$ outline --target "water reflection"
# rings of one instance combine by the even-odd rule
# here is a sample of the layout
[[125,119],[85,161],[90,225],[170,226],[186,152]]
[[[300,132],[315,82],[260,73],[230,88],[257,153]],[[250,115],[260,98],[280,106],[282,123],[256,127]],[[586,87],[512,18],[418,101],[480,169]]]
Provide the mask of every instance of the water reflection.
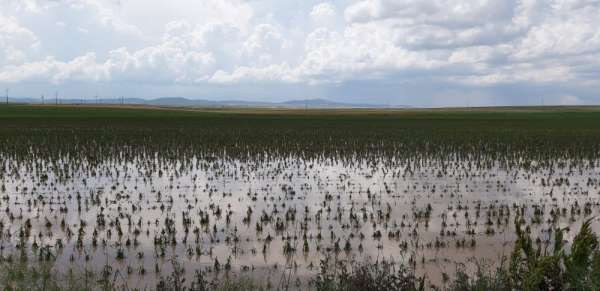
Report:
[[[247,273],[276,285],[286,271],[292,274],[300,286],[306,286],[308,277],[317,271],[321,259],[326,256],[347,264],[367,258],[413,264],[434,283],[440,283],[442,273],[452,273],[458,263],[481,259],[495,264],[500,257],[509,255],[514,239],[514,220],[521,220],[538,244],[547,244],[554,227],[577,229],[585,217],[598,216],[600,204],[599,179],[600,170],[596,162],[557,160],[553,163],[508,164],[498,161],[458,160],[449,155],[446,159],[397,159],[386,157],[371,159],[304,158],[295,156],[243,159],[186,156],[165,158],[157,154],[89,161],[76,160],[66,154],[57,159],[16,159],[2,155],[2,192],[0,220],[2,255],[40,260],[44,249],[57,258],[62,268],[101,270],[107,264],[119,270],[128,286],[142,289],[154,287],[158,277],[170,271],[168,260],[176,256],[187,270],[204,269],[218,277],[228,272]],[[600,223],[594,222],[594,228],[600,231]]]

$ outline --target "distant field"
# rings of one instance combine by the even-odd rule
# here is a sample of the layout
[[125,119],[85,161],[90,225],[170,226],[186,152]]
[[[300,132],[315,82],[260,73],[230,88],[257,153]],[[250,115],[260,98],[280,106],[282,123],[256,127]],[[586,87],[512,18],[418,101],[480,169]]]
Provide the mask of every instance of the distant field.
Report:
[[82,106],[72,105],[59,106],[47,105],[13,105],[9,106],[0,106],[0,119],[5,122],[18,124],[29,119],[44,120],[48,122],[59,122],[70,120],[77,120],[92,123],[99,119],[103,122],[142,121],[157,121],[173,124],[180,122],[214,120],[245,121],[250,120],[255,121],[276,119],[283,122],[309,119],[313,121],[325,120],[339,123],[350,121],[373,122],[391,122],[395,125],[410,124],[416,121],[427,127],[429,121],[435,123],[439,121],[451,125],[464,122],[472,122],[471,126],[477,126],[476,122],[489,122],[507,125],[511,123],[518,125],[525,121],[530,127],[542,123],[547,126],[569,126],[573,122],[579,125],[597,125],[593,123],[600,121],[600,107],[594,106],[566,107],[517,107],[471,108],[420,109],[307,109],[229,108],[176,108],[128,105],[122,106],[115,105],[97,106],[86,105]]
[[[7,152],[18,150],[17,144],[47,144],[51,148],[88,144],[85,149],[135,145],[135,149],[154,150],[175,148],[192,152],[219,152],[234,156],[269,153],[312,155],[327,154],[386,155],[407,157],[413,154],[438,155],[457,153],[468,155],[484,155],[529,156],[538,158],[557,157],[596,157],[600,141],[600,107],[534,107],[423,109],[329,109],[263,109],[241,108],[208,109],[196,108],[169,108],[138,106],[44,106],[16,105],[12,106],[0,106],[0,136],[6,141],[2,145]],[[82,150],[73,148],[72,153],[81,154]],[[71,145],[63,145],[64,140],[71,140]],[[97,154],[97,150],[88,154]]]
[[504,154],[565,155],[595,156],[600,142],[600,107],[548,107],[484,108],[370,110],[366,109],[331,109],[313,110],[229,108],[223,109],[200,109],[121,106],[24,106],[0,106],[0,135],[8,141],[20,140],[24,143],[40,142],[49,143],[59,143],[69,138],[76,144],[92,142],[95,146],[104,143],[113,146],[128,144],[143,144],[144,148],[152,146],[192,148],[210,151],[228,149],[229,155],[254,154],[266,151],[310,155],[336,152],[346,154],[350,152],[364,154],[385,151],[390,155],[409,155],[413,152],[435,154],[452,152],[484,154]]

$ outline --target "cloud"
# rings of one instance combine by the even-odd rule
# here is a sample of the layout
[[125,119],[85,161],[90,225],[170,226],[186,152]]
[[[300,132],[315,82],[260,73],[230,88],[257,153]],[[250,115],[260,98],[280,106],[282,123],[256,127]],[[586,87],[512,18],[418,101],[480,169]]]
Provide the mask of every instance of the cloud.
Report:
[[242,52],[250,57],[255,56],[265,58],[270,59],[270,56],[282,48],[284,37],[281,29],[274,25],[270,24],[258,24],[243,43]]
[[400,1],[386,0],[364,0],[356,3],[345,9],[345,16],[348,22],[357,23],[377,22],[384,26],[393,27],[397,35],[398,44],[416,49],[454,48],[463,46],[490,45],[508,41],[518,36],[525,29],[521,24],[514,21],[519,17],[519,2],[512,0],[489,0],[473,1],[453,0],[449,1],[427,0],[404,0]]
[[102,64],[97,62],[95,53],[89,53],[76,58],[68,62],[59,61],[52,57],[48,57],[41,61],[31,62],[18,66],[7,66],[0,74],[0,81],[9,82],[34,81],[48,81],[54,84],[60,84],[67,80],[72,81],[100,81],[109,79],[109,68],[106,63]]
[[[393,96],[399,87],[414,88],[416,94],[433,94],[414,85],[426,83],[441,87],[452,86],[452,97],[471,91],[476,93],[466,95],[495,100],[494,95],[516,94],[498,88],[553,88],[559,83],[561,92],[552,92],[554,96],[577,96],[586,101],[600,86],[600,17],[600,0],[447,0],[356,0],[306,1],[291,3],[271,0],[251,1],[238,0],[174,1],[150,3],[144,0],[113,1],[107,0],[8,0],[0,3],[0,81],[25,85],[29,82],[46,82],[53,85],[65,85],[76,82],[117,84],[127,82],[152,86],[191,86],[227,85],[241,94],[252,84],[258,88],[265,84],[290,84],[311,88],[341,88],[358,82],[376,91],[378,84],[394,84]],[[345,93],[338,90],[338,98],[343,98]]]
[[280,65],[271,65],[263,67],[237,67],[234,71],[229,73],[221,70],[217,71],[208,81],[216,83],[238,83],[242,82],[244,83],[260,81],[261,82],[280,82],[293,83],[298,81],[290,72],[293,70],[286,64],[282,64]]
[[515,57],[521,59],[547,57],[588,53],[600,50],[600,32],[597,28],[600,23],[598,16],[600,13],[600,2],[596,1],[569,1],[557,2],[552,5],[551,11],[545,14],[543,22],[537,24],[531,27],[527,34],[518,42],[515,48],[516,53]]
[[557,103],[555,104],[558,105],[584,105],[585,103],[585,101],[580,98],[576,96],[570,95],[564,95],[559,98]]
[[313,7],[311,13],[310,11],[310,16],[313,20],[317,21],[321,21],[329,19],[335,17],[337,13],[336,14],[336,9],[334,5],[328,2],[323,2],[318,4]]
[[21,25],[16,18],[4,16],[0,13],[0,65],[21,63],[26,61],[26,52],[38,46],[39,44],[38,39],[35,33]]

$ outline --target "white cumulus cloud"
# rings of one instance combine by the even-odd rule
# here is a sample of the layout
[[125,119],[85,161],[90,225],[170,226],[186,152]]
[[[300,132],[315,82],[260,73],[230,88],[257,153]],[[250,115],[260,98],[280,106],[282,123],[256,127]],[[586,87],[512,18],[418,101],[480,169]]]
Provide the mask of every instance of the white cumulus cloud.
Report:
[[[590,103],[600,86],[600,0],[332,0],[325,2],[314,0],[298,2],[263,0],[148,1],[144,0],[113,1],[109,0],[7,0],[0,3],[0,83],[8,83],[12,87],[27,87],[28,82],[45,83],[54,86],[73,84],[117,84],[128,82],[153,87],[227,86],[241,95],[253,83],[259,93],[262,84],[290,84],[312,88],[327,88],[334,98],[343,98],[354,91],[342,89],[359,83],[379,95],[425,95],[437,98],[429,89],[436,86],[456,95],[464,92],[471,96],[485,96],[489,100],[512,93],[509,88],[540,91],[544,88],[557,99],[575,103]],[[382,84],[394,89],[384,93]],[[578,96],[577,101],[563,96]]]

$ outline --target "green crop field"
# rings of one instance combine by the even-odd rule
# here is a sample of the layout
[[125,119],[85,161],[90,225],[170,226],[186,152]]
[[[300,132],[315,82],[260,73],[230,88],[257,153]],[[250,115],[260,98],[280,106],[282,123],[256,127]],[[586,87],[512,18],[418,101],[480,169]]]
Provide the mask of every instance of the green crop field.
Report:
[[268,109],[176,109],[145,107],[33,106],[0,106],[0,134],[6,142],[22,139],[25,144],[35,141],[39,143],[58,142],[64,139],[87,142],[93,139],[96,146],[108,141],[115,146],[121,144],[142,143],[146,146],[174,145],[174,140],[180,148],[205,150],[229,148],[229,155],[249,154],[272,149],[276,152],[293,152],[311,155],[326,152],[355,152],[365,154],[374,149],[392,154],[406,155],[424,150],[443,153],[450,151],[481,154],[483,148],[501,154],[538,155],[576,155],[582,157],[592,157],[597,155],[597,145],[600,141],[600,107],[501,108],[447,109],[409,109],[387,110],[362,109],[316,110]]
[[473,129],[526,131],[530,130],[573,131],[600,131],[598,127],[600,120],[600,107],[588,107],[510,108],[490,109],[486,108],[464,109],[406,109],[390,110],[368,109],[325,109],[321,110],[281,109],[170,109],[166,108],[132,107],[121,108],[117,107],[61,106],[24,106],[0,106],[0,118],[4,130],[12,128],[50,128],[54,127],[71,128],[127,128],[131,129],[164,128],[202,128],[228,126],[247,128],[271,128],[275,129],[325,127],[329,128],[388,129],[400,130],[414,128],[426,130],[444,129],[456,131],[468,131]]

